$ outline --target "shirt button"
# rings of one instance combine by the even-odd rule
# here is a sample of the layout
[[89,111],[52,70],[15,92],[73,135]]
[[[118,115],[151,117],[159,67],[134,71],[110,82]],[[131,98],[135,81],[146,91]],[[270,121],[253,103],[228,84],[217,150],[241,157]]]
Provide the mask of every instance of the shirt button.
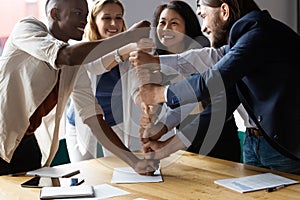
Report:
[[261,122],[262,120],[262,116],[258,116],[257,118],[258,122]]
[[174,104],[178,104],[179,103],[179,99],[175,96],[173,97],[172,98],[171,102],[174,106]]
[[278,135],[276,133],[273,137],[273,139],[276,139],[274,140],[278,139]]

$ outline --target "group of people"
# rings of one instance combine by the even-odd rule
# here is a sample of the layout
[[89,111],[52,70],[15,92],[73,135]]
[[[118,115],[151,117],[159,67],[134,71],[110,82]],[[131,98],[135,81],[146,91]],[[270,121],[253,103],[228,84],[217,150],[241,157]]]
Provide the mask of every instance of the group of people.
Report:
[[[190,49],[199,49],[210,46],[208,38],[203,35],[199,22],[195,13],[191,7],[186,3],[182,1],[171,1],[170,3],[158,5],[154,12],[152,26],[154,29],[154,45],[150,39],[143,39],[134,44],[131,43],[122,47],[117,50],[121,58],[121,62],[116,62],[114,55],[115,51],[102,57],[101,59],[106,71],[101,71],[103,66],[98,66],[87,69],[91,79],[94,93],[104,112],[105,121],[111,126],[125,145],[132,150],[138,150],[142,147],[139,137],[136,133],[160,132],[161,136],[167,133],[173,137],[175,132],[179,136],[182,132],[188,140],[185,148],[192,152],[201,153],[220,158],[240,162],[240,149],[236,126],[232,113],[228,118],[228,122],[226,122],[221,135],[217,135],[213,137],[210,145],[206,152],[199,150],[210,123],[210,119],[211,105],[206,100],[205,111],[202,113],[204,103],[200,104],[192,104],[182,109],[171,109],[164,107],[155,107],[156,113],[152,112],[151,117],[142,111],[143,107],[138,95],[138,89],[139,85],[136,75],[136,71],[128,60],[129,52],[142,48],[146,55],[150,53],[145,50],[155,47],[151,54],[158,55],[163,55],[181,53]],[[96,1],[88,16],[88,22],[85,29],[84,38],[90,40],[104,39],[122,32],[126,29],[125,23],[123,19],[124,12],[124,8],[120,1],[109,1]],[[68,110],[68,121],[67,125],[66,138],[69,155],[71,162],[97,157],[97,141],[90,131],[88,127],[83,125],[75,113],[73,103]],[[173,82],[198,71],[190,69],[188,74],[169,75],[169,81]],[[216,62],[209,54],[207,60],[208,63],[200,67],[200,72]],[[145,139],[143,139],[143,150],[147,149]],[[111,155],[104,147],[104,156]],[[135,116],[141,116],[141,122],[139,123]],[[198,134],[198,138],[194,140],[196,134]],[[160,76],[157,72],[156,77]]]
[[[48,20],[48,26],[33,17],[28,17],[19,21],[14,28],[5,46],[0,62],[1,113],[0,118],[0,175],[26,171],[49,165],[53,159],[58,147],[59,123],[68,104],[66,140],[70,158],[72,162],[96,157],[97,142],[103,146],[105,155],[115,154],[140,174],[151,175],[159,166],[159,160],[180,149],[238,162],[241,156],[241,149],[233,113],[237,109],[242,112],[245,121],[252,126],[247,129],[243,151],[244,163],[291,173],[300,174],[300,136],[297,132],[299,123],[298,112],[300,108],[297,103],[300,97],[292,88],[299,83],[297,76],[299,65],[297,58],[300,52],[296,48],[300,43],[300,36],[284,24],[272,18],[267,11],[262,11],[253,0],[197,0],[197,13],[185,1],[175,0],[156,6],[152,23],[145,21],[138,22],[128,29],[125,24],[123,4],[118,0],[96,0],[89,12],[86,0],[47,0],[45,7]],[[141,159],[131,151],[143,149],[145,159]],[[149,39],[150,27],[154,27],[154,39]],[[201,29],[196,13],[202,18],[203,24]],[[81,41],[72,45],[67,42],[71,39]]]

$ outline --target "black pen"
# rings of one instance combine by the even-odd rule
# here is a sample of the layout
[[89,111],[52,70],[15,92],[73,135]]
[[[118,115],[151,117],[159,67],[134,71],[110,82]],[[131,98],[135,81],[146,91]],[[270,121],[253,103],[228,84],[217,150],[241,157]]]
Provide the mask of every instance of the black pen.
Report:
[[285,187],[287,185],[278,185],[280,186],[271,187],[266,189],[267,192],[272,192]]
[[9,176],[26,176],[26,172],[19,172],[15,173],[9,174]]

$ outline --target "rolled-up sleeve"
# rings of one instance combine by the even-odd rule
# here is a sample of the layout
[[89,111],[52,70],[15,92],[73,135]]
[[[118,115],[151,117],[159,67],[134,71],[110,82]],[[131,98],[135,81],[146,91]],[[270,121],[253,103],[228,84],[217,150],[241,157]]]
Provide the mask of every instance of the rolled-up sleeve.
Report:
[[41,22],[34,18],[30,17],[22,20],[17,23],[11,36],[12,42],[17,48],[21,50],[26,52],[39,60],[45,61],[51,65],[48,66],[58,69],[62,66],[56,65],[55,61],[56,61],[59,50],[69,44],[57,39],[50,34],[46,26]]

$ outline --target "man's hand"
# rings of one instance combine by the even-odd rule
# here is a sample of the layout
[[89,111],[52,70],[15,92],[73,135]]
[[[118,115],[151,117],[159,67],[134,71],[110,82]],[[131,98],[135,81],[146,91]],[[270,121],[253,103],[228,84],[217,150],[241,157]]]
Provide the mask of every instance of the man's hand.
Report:
[[[146,143],[143,144],[143,148],[152,149],[152,151],[143,152],[146,158],[157,159],[161,159],[165,158],[169,156],[177,150],[172,151],[171,147],[168,144],[170,139],[169,139],[165,141],[150,141],[150,140]],[[178,150],[180,149],[176,149]]]
[[[139,133],[140,140],[141,138],[143,152],[155,151],[156,147],[155,146],[153,150],[151,147],[150,148],[148,143],[150,141],[155,141],[159,140],[162,136],[168,132],[167,128],[163,123],[159,122],[154,125],[153,124],[147,128],[140,128]],[[148,144],[148,145],[144,145],[144,144]]]
[[185,145],[180,139],[177,135],[175,135],[171,137],[164,141],[151,141],[151,140],[144,144],[143,143],[143,148],[149,148],[153,150],[155,151],[153,151],[144,153],[144,155],[146,158],[157,159],[162,159],[167,157],[171,154],[181,149],[186,149],[186,147]]
[[150,140],[155,141],[159,139],[165,134],[169,131],[168,130],[166,126],[163,123],[159,122],[154,125],[152,123],[151,125],[147,127],[143,130],[139,132],[139,136],[142,141],[146,141],[148,142]]
[[155,105],[159,103],[163,103],[166,102],[165,99],[164,94],[165,86],[163,86],[155,84],[148,84],[146,85],[142,85],[144,86],[140,87],[139,94],[140,96],[142,101],[147,105]]
[[151,23],[148,21],[145,20],[138,22],[132,25],[127,31],[130,32],[131,36],[132,42],[135,42],[142,38],[149,38],[151,27],[150,28]]
[[140,122],[140,126],[144,128],[145,128],[149,127],[157,121],[159,114],[161,110],[161,105],[156,105],[148,106],[143,102],[141,102],[141,108],[143,112],[141,113]]
[[159,167],[159,160],[149,159],[139,159],[139,160],[133,167],[134,170],[141,175],[143,175],[152,176],[154,173]]
[[150,22],[146,20],[142,20],[142,21],[137,22],[133,24],[130,28],[127,29],[130,31],[135,30],[139,28],[150,27],[151,23]]

